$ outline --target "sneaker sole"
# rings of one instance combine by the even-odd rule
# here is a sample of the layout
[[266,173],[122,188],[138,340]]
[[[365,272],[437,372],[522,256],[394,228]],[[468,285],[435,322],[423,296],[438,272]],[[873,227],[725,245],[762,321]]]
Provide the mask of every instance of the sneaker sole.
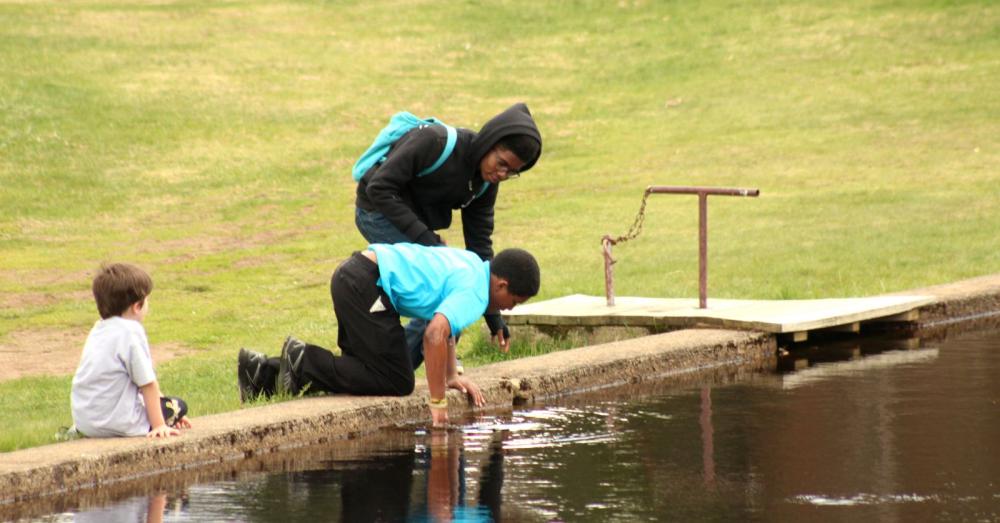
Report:
[[282,346],[281,352],[279,356],[279,369],[277,379],[275,384],[276,394],[280,396],[288,393],[285,377],[289,371],[287,363],[287,350],[291,337],[288,336]]
[[[262,393],[256,383],[260,375],[261,368],[261,364],[255,361],[255,354],[242,347],[238,356],[238,366],[237,370],[238,378],[238,386],[241,404],[254,399]],[[257,363],[257,368],[251,377],[249,367]]]
[[288,336],[283,344],[279,361],[279,372],[276,387],[278,394],[297,395],[300,391],[298,386],[294,382],[294,373],[300,365],[305,350],[300,350],[297,358],[295,362],[290,361],[289,349],[293,344],[305,346],[301,341],[289,336]]

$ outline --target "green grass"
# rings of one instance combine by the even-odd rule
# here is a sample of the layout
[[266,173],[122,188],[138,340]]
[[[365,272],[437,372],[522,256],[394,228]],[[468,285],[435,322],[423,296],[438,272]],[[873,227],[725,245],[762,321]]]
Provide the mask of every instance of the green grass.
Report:
[[[497,213],[496,246],[522,246],[536,253],[544,270],[540,300],[572,293],[603,294],[600,236],[623,234],[632,222],[645,186],[652,184],[758,187],[760,199],[710,198],[710,297],[803,298],[869,295],[1000,272],[1000,5],[969,1],[719,2],[586,1],[568,2],[312,2],[214,1],[153,3],[96,1],[0,3],[0,345],[14,333],[51,330],[77,332],[81,346],[96,313],[86,294],[94,269],[104,260],[135,262],[151,271],[156,287],[146,326],[153,344],[171,342],[193,349],[188,356],[158,366],[163,390],[189,399],[195,415],[237,409],[233,363],[240,345],[274,352],[287,332],[332,347],[337,336],[326,285],[336,263],[364,244],[354,227],[349,167],[392,112],[404,109],[474,129],[515,100],[529,103],[546,140],[537,168],[503,187]],[[642,236],[615,249],[618,295],[684,297],[697,296],[697,203],[693,197],[653,196]],[[0,451],[45,444],[59,426],[69,424],[69,378],[24,378],[0,383]],[[460,348],[472,363],[490,361],[475,333]],[[462,245],[459,229],[444,233],[451,245]]]

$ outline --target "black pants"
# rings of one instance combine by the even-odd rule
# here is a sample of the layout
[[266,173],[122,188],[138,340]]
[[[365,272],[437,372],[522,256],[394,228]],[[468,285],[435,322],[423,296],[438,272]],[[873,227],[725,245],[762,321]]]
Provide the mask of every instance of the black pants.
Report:
[[[306,345],[297,377],[303,386],[308,383],[309,391],[359,394],[364,395],[409,395],[414,389],[413,368],[399,314],[393,307],[384,291],[377,284],[379,274],[377,264],[359,253],[355,253],[335,270],[331,280],[331,295],[338,324],[338,343],[343,355],[337,356],[325,348],[310,344]],[[276,369],[276,358],[268,364]],[[376,307],[376,299],[382,304]]]

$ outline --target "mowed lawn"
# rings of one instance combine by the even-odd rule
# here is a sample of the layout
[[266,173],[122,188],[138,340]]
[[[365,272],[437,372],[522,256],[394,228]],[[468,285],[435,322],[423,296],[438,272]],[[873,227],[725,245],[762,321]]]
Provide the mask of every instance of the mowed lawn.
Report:
[[[337,338],[327,282],[338,262],[366,244],[354,228],[351,165],[392,113],[404,109],[474,129],[513,102],[528,102],[544,135],[543,156],[536,168],[500,189],[495,246],[521,246],[535,253],[544,271],[540,300],[574,293],[603,294],[600,236],[624,234],[632,222],[647,184],[760,188],[760,198],[710,198],[710,297],[772,299],[865,296],[1000,272],[1000,6],[990,2],[932,1],[757,2],[687,1],[464,2],[112,1],[0,2],[0,353],[6,362],[38,369],[59,356],[70,365],[52,376],[30,376],[0,381],[0,451],[49,443],[59,426],[70,425],[69,394],[73,364],[97,314],[88,286],[102,261],[129,261],[148,269],[156,282],[146,326],[152,344],[180,355],[158,366],[162,390],[189,400],[194,416],[239,409],[234,360],[241,345],[275,353],[287,333],[333,348]],[[641,236],[616,248],[616,290],[619,296],[697,297],[697,200],[686,196],[653,196]],[[494,359],[476,325],[459,347],[468,366]],[[460,228],[442,234],[452,246],[462,246]],[[513,357],[540,350],[521,342]]]

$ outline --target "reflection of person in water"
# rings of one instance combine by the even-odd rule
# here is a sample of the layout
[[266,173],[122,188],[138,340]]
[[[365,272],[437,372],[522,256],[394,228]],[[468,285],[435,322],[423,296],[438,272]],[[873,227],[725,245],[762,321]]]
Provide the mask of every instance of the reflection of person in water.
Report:
[[503,469],[504,462],[503,445],[500,432],[494,432],[490,445],[486,463],[483,466],[480,477],[482,478],[479,491],[479,504],[488,508],[493,521],[501,521],[501,492],[504,478]]
[[466,463],[462,432],[432,431],[423,439],[411,440],[408,446],[357,460],[333,461],[328,469],[298,471],[287,476],[275,475],[258,490],[247,496],[255,502],[243,506],[252,509],[249,515],[285,514],[290,520],[390,521],[499,521],[503,472],[502,444],[499,432],[495,436],[481,470],[478,502],[466,505],[465,470]]
[[163,522],[163,516],[167,501],[166,494],[161,493],[149,496],[137,496],[112,505],[84,510],[73,515],[73,522],[96,523],[132,523],[136,522],[159,523]]
[[[502,433],[495,432],[486,455],[482,456],[477,499],[467,499],[465,470],[467,465],[462,432],[433,431],[424,436],[409,435],[402,448],[396,446],[365,458],[314,462],[324,468],[317,470],[298,470],[294,466],[290,472],[269,474],[238,489],[225,492],[226,502],[218,506],[200,499],[191,506],[186,503],[175,511],[196,520],[337,521],[501,521],[501,491],[504,477]],[[168,497],[164,494],[128,498],[112,506],[87,509],[74,514],[74,522],[162,522]],[[170,500],[187,499],[186,493],[179,498],[172,494]]]
[[[209,507],[207,515],[199,514],[193,519],[211,521],[306,521],[315,522],[338,521],[350,522],[389,521],[408,521],[410,513],[410,502],[414,468],[414,448],[410,445],[401,449],[396,447],[388,448],[376,454],[350,458],[327,456],[317,461],[311,458],[301,464],[291,464],[286,472],[266,474],[229,493],[226,505],[236,507],[236,512],[213,513]],[[303,464],[319,468],[303,470],[299,467]]]
[[426,477],[426,518],[432,521],[500,521],[501,493],[503,477],[502,467],[503,463],[502,443],[497,432],[492,442],[489,455],[480,475],[480,484],[478,501],[475,505],[466,503],[465,464],[463,434],[434,431],[424,452],[423,460],[428,466]]
[[341,521],[349,522],[358,521],[406,521],[408,515],[414,465],[414,453],[410,451],[377,456],[379,458],[363,462],[361,470],[353,469],[345,470],[342,476],[341,496],[343,507]]

